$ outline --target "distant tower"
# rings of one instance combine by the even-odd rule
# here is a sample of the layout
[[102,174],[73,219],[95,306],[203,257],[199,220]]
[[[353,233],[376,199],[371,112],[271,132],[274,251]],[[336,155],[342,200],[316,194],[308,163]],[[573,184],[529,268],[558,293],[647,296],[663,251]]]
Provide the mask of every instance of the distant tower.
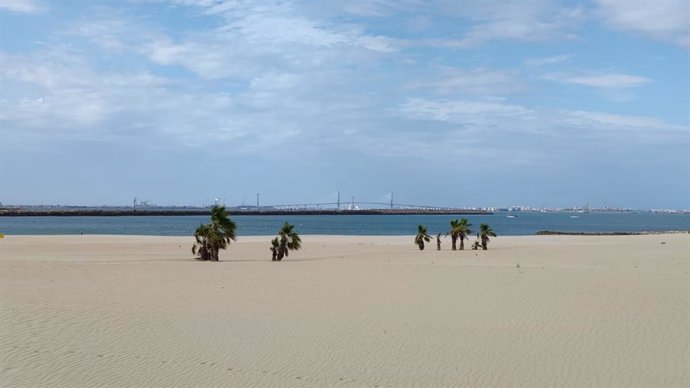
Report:
[[337,194],[337,209],[340,210],[340,191],[338,191]]
[[351,210],[355,210],[355,198],[356,197],[352,196],[351,209]]
[[134,197],[133,202],[133,208],[136,209],[137,197]]
[[391,192],[390,204],[390,208],[393,209],[394,205],[393,200],[393,192]]
[[257,211],[260,207],[260,193],[256,193],[256,203]]

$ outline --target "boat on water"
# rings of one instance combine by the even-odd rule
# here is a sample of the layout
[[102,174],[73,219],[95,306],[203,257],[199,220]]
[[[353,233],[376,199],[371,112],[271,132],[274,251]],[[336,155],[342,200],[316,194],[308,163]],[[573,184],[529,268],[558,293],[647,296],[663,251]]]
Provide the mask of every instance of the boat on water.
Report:
[[510,218],[515,218],[518,216],[514,215],[508,215],[505,217]]
[[571,215],[570,218],[576,219],[581,217],[578,215]]

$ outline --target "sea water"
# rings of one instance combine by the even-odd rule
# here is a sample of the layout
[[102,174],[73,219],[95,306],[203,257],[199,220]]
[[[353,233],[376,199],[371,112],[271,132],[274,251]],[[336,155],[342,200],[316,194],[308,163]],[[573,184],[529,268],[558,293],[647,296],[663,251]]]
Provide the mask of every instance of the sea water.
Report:
[[[295,225],[299,234],[340,235],[415,235],[419,224],[425,225],[431,235],[448,232],[450,220],[463,217],[468,219],[474,231],[478,230],[481,223],[488,223],[498,235],[531,235],[541,230],[568,232],[629,232],[690,230],[690,214],[668,214],[644,212],[614,213],[539,213],[525,212],[511,213],[500,212],[490,215],[307,215],[253,216],[231,215],[231,219],[237,224],[237,235],[274,235],[285,221]],[[209,216],[44,216],[40,217],[0,217],[0,234],[11,235],[58,235],[91,234],[181,236],[190,236],[200,224],[209,222]]]

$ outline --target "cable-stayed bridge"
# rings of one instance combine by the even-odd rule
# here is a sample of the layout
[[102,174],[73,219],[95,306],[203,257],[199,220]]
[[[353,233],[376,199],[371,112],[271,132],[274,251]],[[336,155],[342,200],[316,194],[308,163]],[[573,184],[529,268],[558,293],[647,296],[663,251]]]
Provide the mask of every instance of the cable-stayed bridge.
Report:
[[[491,212],[483,209],[474,208],[395,203],[391,192],[389,201],[356,201],[352,196],[350,201],[340,201],[340,192],[336,202],[297,203],[262,205],[260,201],[260,196],[257,192],[256,205],[225,205],[227,211],[232,214],[243,215],[275,215],[288,214],[297,215],[302,214],[306,215],[377,214],[491,214]],[[149,205],[149,201],[138,201],[136,197],[131,206],[62,206],[16,207],[4,209],[0,209],[0,215],[9,216],[52,215],[72,216],[81,215],[135,215],[139,216],[150,215],[204,215],[210,212],[211,205],[206,203],[201,206],[163,206]],[[218,198],[214,200],[214,205],[222,205],[222,201]]]
[[259,210],[266,209],[279,209],[283,210],[292,209],[302,209],[325,210],[329,209],[336,210],[346,210],[383,209],[438,210],[452,210],[455,208],[448,207],[424,205],[404,204],[380,202],[359,201],[341,202],[333,202],[311,203],[280,204],[276,205],[267,205],[258,207],[252,206],[243,208],[251,208]]
[[[391,208],[359,208],[357,204],[380,204],[375,202],[356,203],[354,208],[344,206],[340,209],[324,204],[311,204],[264,206],[257,208],[253,206],[249,207],[225,207],[231,215],[356,215],[433,214],[492,214],[492,212],[481,209],[402,205]],[[206,215],[210,214],[210,207],[201,207],[179,206],[174,207],[156,206],[142,208],[122,207],[117,206],[107,207],[91,207],[87,206],[69,207],[58,207],[49,208],[23,207],[16,207],[0,209],[0,216],[169,216]]]
[[337,192],[337,201],[331,202],[301,203],[262,205],[260,203],[260,193],[256,193],[256,206],[236,206],[235,209],[247,210],[251,209],[256,211],[269,210],[335,210],[342,211],[369,210],[381,210],[385,209],[390,210],[425,210],[448,211],[457,210],[458,208],[453,207],[415,204],[403,204],[394,202],[393,192],[390,193],[390,198],[387,202],[377,201],[356,201],[353,195],[350,201],[341,201],[340,192]]
[[254,214],[289,213],[318,214],[413,214],[417,213],[424,214],[434,213],[441,214],[450,214],[454,213],[463,214],[487,214],[491,213],[483,209],[462,207],[454,207],[431,205],[411,204],[395,203],[392,201],[387,202],[371,201],[357,201],[353,200],[346,202],[327,202],[282,204],[260,205],[260,204],[248,206],[243,205],[239,206],[226,206],[226,209],[231,212]]

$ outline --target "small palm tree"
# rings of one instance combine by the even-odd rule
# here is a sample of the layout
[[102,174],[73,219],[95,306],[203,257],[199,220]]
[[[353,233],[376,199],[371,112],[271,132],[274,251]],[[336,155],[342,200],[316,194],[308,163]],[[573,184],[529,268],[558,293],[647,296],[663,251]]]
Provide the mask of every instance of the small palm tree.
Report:
[[467,219],[464,218],[463,217],[457,225],[457,229],[458,237],[460,240],[460,250],[464,250],[464,241],[465,239],[469,239],[467,235],[471,235],[472,231],[470,230],[471,225]]
[[424,242],[430,242],[432,238],[431,237],[428,233],[426,227],[422,225],[418,225],[418,232],[415,238],[415,244],[417,244],[418,245],[420,250],[424,250],[425,245]]
[[480,231],[477,236],[481,239],[482,250],[486,250],[489,248],[487,247],[489,240],[489,236],[493,237],[497,237],[495,233],[488,224],[480,224]]
[[272,261],[277,261],[277,257],[279,245],[280,244],[279,241],[278,237],[277,237],[272,240],[271,241],[271,245],[272,245],[270,249],[272,253]]
[[226,249],[230,242],[236,240],[236,234],[235,232],[236,226],[234,222],[230,220],[224,206],[215,205],[211,210],[211,224],[201,224],[196,230],[194,234],[196,241],[192,248],[192,254],[199,254],[198,260],[204,260],[219,261],[219,249]]
[[211,259],[211,240],[215,240],[217,236],[211,229],[209,225],[202,224],[195,230],[194,235],[196,242],[192,248],[192,253],[195,255],[199,255],[198,259],[205,261]]
[[460,221],[456,219],[450,221],[450,230],[445,234],[451,236],[452,248],[452,250],[457,250],[457,245],[456,245],[459,234],[459,225]]
[[280,230],[279,230],[277,239],[279,243],[276,259],[278,261],[282,261],[283,257],[288,257],[288,250],[300,250],[302,242],[300,236],[294,230],[294,226],[286,222]]

